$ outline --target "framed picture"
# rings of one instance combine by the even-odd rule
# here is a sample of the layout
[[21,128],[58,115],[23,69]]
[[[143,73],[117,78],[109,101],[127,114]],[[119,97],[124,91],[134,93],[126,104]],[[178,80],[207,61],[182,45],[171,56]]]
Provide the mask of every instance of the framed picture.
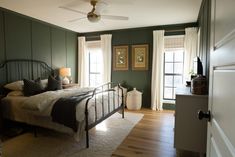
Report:
[[113,70],[117,71],[120,70],[128,70],[128,46],[114,46],[113,49]]
[[146,44],[142,45],[132,45],[132,70],[148,70],[148,50],[149,52],[148,45]]

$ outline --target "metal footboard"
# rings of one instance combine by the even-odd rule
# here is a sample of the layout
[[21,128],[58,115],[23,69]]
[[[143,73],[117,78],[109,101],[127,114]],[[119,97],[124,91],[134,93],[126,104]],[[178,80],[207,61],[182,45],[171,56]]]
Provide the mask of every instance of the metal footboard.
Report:
[[[124,118],[124,99],[123,90],[120,85],[121,84],[116,84],[111,82],[102,85],[94,89],[94,90],[91,96],[87,99],[85,109],[85,122],[86,140],[86,147],[89,148],[89,130],[101,122],[109,117],[116,112],[120,110],[121,110],[122,114],[122,118]],[[91,100],[92,99],[94,100],[95,116],[95,120],[94,122],[89,124],[89,118],[88,104]],[[101,97],[101,117],[98,117],[97,104],[97,99],[98,93]],[[107,113],[105,113],[105,100],[107,104]],[[108,98],[106,101],[104,98],[104,94],[107,94]],[[115,100],[117,96],[117,105],[115,105]],[[110,95],[112,94],[112,100],[110,99]],[[112,102],[113,100],[112,105],[112,110],[111,107],[111,100]],[[121,97],[121,105],[120,102],[119,97],[120,99]],[[121,94],[120,96],[120,92],[121,90]],[[116,89],[114,88],[117,87]]]

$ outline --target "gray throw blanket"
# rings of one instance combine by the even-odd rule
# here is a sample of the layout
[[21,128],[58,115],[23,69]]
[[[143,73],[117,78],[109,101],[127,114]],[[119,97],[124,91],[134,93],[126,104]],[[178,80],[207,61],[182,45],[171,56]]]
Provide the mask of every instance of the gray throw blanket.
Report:
[[76,107],[80,102],[86,98],[90,97],[91,95],[87,92],[79,95],[65,98],[61,98],[56,101],[52,109],[51,115],[52,117],[53,122],[56,122],[64,125],[68,127],[73,129],[76,133],[78,129],[78,123],[76,119]]

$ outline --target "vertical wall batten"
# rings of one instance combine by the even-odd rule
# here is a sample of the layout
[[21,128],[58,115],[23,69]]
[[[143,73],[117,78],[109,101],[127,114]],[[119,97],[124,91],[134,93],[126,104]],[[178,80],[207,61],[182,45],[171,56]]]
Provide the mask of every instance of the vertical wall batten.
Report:
[[[3,45],[4,49],[3,47],[4,55],[4,61],[6,58],[6,36],[5,31],[6,33],[5,22],[6,24],[5,17],[5,12],[2,12],[3,19],[2,19],[3,33],[3,43],[4,41]],[[7,79],[8,81],[8,71],[6,66],[5,75],[5,80],[3,81],[2,82],[6,81]]]
[[67,32],[65,32],[65,49],[66,53],[65,51],[66,55],[66,67],[68,67],[67,62],[68,55],[67,57],[68,54],[67,49]]
[[2,12],[3,18],[3,22],[2,20],[3,24],[3,37],[4,41],[3,39],[4,45],[4,56],[6,60],[6,36],[5,31],[6,33],[5,25],[6,21],[5,23],[5,14],[6,13]]

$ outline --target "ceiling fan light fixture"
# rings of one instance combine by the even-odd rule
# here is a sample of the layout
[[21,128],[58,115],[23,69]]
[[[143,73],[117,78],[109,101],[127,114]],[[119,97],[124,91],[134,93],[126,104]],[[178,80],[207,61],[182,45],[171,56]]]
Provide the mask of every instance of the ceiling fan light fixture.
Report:
[[[92,6],[92,10],[88,13],[87,14],[81,11],[75,10],[76,9],[69,8],[65,6],[62,6],[59,8],[71,11],[85,15],[87,16],[85,17],[79,18],[71,20],[68,22],[72,22],[86,18],[87,18],[89,22],[96,23],[100,21],[101,19],[102,17],[102,19],[115,20],[127,20],[130,18],[123,16],[109,15],[105,15],[101,14],[102,6],[104,6],[108,4],[99,0],[89,0],[90,2],[90,3]],[[87,0],[85,0],[87,1],[89,1]]]
[[92,12],[91,12],[87,14],[87,17],[89,21],[94,23],[100,21],[101,17],[101,16],[96,14]]

